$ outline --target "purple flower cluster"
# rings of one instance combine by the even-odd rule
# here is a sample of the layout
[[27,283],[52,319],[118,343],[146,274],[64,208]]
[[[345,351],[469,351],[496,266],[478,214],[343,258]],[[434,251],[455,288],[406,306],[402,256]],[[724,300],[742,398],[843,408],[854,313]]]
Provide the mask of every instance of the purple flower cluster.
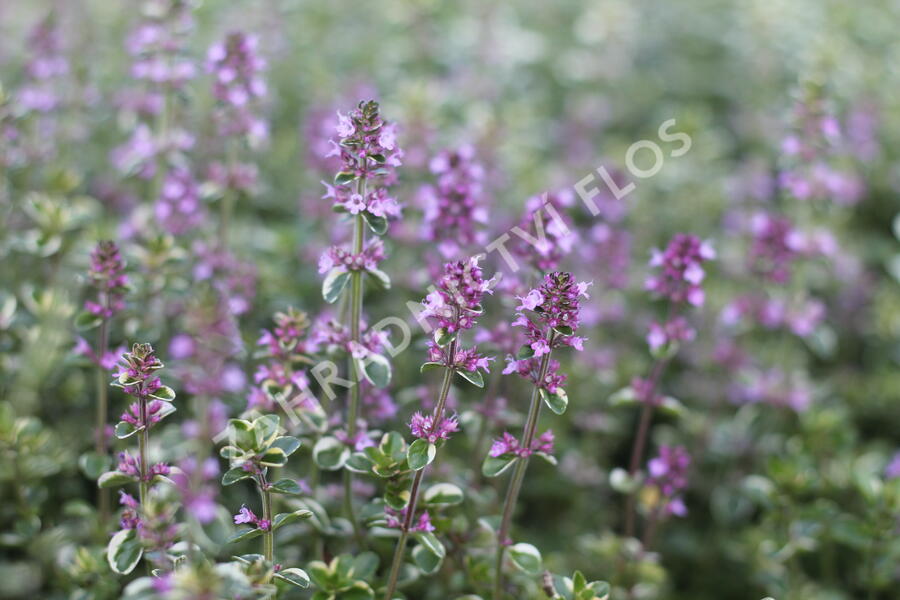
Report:
[[256,293],[256,283],[257,275],[256,268],[253,263],[240,260],[232,252],[213,244],[208,244],[199,240],[193,244],[192,249],[196,259],[193,269],[193,276],[198,281],[210,281],[227,304],[228,311],[235,316],[239,316],[249,311]]
[[[271,330],[263,330],[257,344],[263,348],[268,362],[260,365],[255,373],[254,380],[258,387],[252,388],[248,400],[248,409],[255,407],[264,407],[268,410],[274,410],[276,397],[286,401],[300,391],[308,389],[309,381],[302,366],[311,362],[310,355],[317,351],[317,343],[307,337],[310,324],[307,314],[290,307],[284,312],[279,312],[274,315],[275,327]],[[304,397],[302,402],[306,403],[311,400]]]
[[30,56],[25,68],[26,80],[18,90],[17,99],[19,105],[27,112],[49,113],[57,109],[62,99],[61,92],[57,88],[57,80],[68,73],[69,65],[64,53],[58,29],[52,13],[35,25],[28,35],[26,43]]
[[[116,470],[124,474],[140,479],[141,465],[139,458],[131,456],[127,451],[119,452]],[[169,476],[171,472],[171,468],[167,463],[160,462],[149,466],[145,481],[150,481],[156,476]]]
[[436,319],[438,327],[444,329],[449,333],[455,333],[461,330],[470,329],[474,326],[476,317],[482,313],[481,303],[485,293],[491,293],[490,288],[492,280],[484,280],[482,271],[478,264],[479,257],[474,257],[464,261],[459,261],[445,264],[443,273],[438,282],[435,290],[428,294],[423,302],[424,308],[419,317],[432,317]]
[[269,530],[271,526],[271,522],[265,519],[261,519],[254,514],[253,511],[246,507],[246,505],[242,505],[242,506],[238,513],[233,517],[235,524],[249,524],[265,531]]
[[131,352],[127,352],[123,354],[118,365],[119,369],[114,375],[116,382],[126,394],[145,400],[162,388],[162,384],[155,372],[164,366],[156,356],[151,344],[134,344]]
[[348,327],[333,319],[323,319],[316,324],[311,339],[316,346],[324,346],[327,352],[331,353],[341,350],[361,359],[365,358],[370,354],[380,354],[386,346],[389,334],[386,330],[367,330],[365,321],[360,323],[360,330],[363,332],[359,343],[353,341]]
[[475,161],[475,152],[472,146],[466,145],[454,150],[443,150],[429,162],[429,169],[436,179],[435,185],[427,185],[419,192],[424,211],[422,239],[435,243],[442,256],[446,259],[458,256],[462,249],[483,241],[476,228],[487,223],[488,211],[480,205],[484,168]]
[[523,447],[517,438],[505,431],[501,437],[494,440],[489,451],[490,457],[499,457],[504,455],[511,454],[521,457],[528,457],[535,453],[540,453],[552,455],[554,448],[554,436],[552,430],[549,429],[533,440],[530,448]]
[[691,459],[685,448],[680,446],[664,446],[660,447],[658,456],[648,461],[647,467],[649,475],[648,484],[658,489],[663,497],[665,515],[685,516],[688,510],[679,494],[688,487],[687,473]]
[[132,403],[124,413],[120,416],[120,420],[130,424],[135,428],[146,427],[150,428],[161,420],[162,417],[160,413],[166,404],[159,400],[154,400],[147,403],[147,422],[144,423],[141,416],[141,411],[139,403]]
[[706,275],[702,266],[703,262],[714,259],[716,254],[711,245],[692,235],[679,233],[674,236],[664,252],[654,249],[649,265],[660,269],[660,273],[648,277],[645,284],[646,289],[675,303],[686,302],[695,306],[702,306],[705,300],[705,295],[700,285]]
[[507,358],[507,364],[503,371],[503,374],[510,374],[514,373],[527,380],[533,384],[545,390],[552,395],[557,393],[565,384],[567,380],[567,376],[559,371],[560,364],[556,359],[551,359],[547,365],[547,371],[542,380],[540,377],[540,369],[541,359],[534,357],[523,359],[513,359],[510,355]]
[[127,289],[128,279],[124,272],[125,263],[121,256],[118,246],[113,241],[100,241],[91,254],[91,262],[89,273],[91,285],[97,294],[96,298],[85,302],[84,309],[94,315],[109,319],[125,308],[124,295]]
[[575,232],[566,224],[561,215],[562,208],[569,206],[574,202],[574,195],[569,189],[557,192],[547,193],[527,199],[525,206],[525,213],[519,225],[510,248],[513,253],[530,264],[542,274],[557,269],[563,260],[572,250],[577,240]]
[[799,253],[799,236],[788,218],[770,213],[759,213],[753,216],[751,224],[751,230],[753,237],[749,255],[750,268],[764,278],[776,283],[786,283],[790,277],[790,266]]
[[412,434],[418,438],[427,440],[430,443],[435,443],[441,439],[448,440],[451,434],[459,430],[458,420],[454,415],[446,418],[441,417],[436,421],[434,415],[424,415],[420,412],[417,412],[412,415],[409,425]]
[[178,464],[179,469],[170,475],[181,497],[181,504],[187,512],[201,523],[210,523],[215,519],[217,511],[217,505],[215,501],[218,487],[219,464],[215,458],[209,457],[199,462],[196,457],[190,456],[181,460]]
[[[395,177],[394,169],[402,164],[403,151],[397,146],[396,124],[384,121],[380,114],[378,102],[372,101],[362,101],[346,115],[338,113],[338,123],[336,129],[338,140],[331,140],[328,156],[340,157],[341,163],[341,172],[357,178],[383,177],[389,184]],[[342,193],[346,185],[340,182],[336,187],[335,193]],[[369,201],[368,197],[364,199],[368,206]]]
[[159,88],[165,86],[171,89],[179,89],[196,75],[195,63],[186,56],[184,50],[186,34],[190,32],[193,25],[191,10],[191,2],[187,0],[145,0],[142,12],[144,18],[129,35],[126,41],[126,49],[133,58],[131,74],[134,79],[148,82],[152,87]]
[[[520,304],[517,308],[517,317],[511,325],[522,327],[534,356],[539,357],[560,346],[570,346],[582,351],[585,338],[574,335],[579,325],[580,296],[588,297],[587,290],[591,283],[576,282],[572,274],[564,272],[554,272],[546,275],[542,284],[529,292],[523,297],[519,297]],[[536,322],[527,316],[525,310],[537,316]]]
[[161,187],[160,194],[156,201],[155,210],[156,217],[165,231],[175,235],[183,235],[201,226],[206,221],[206,213],[200,197],[199,186],[190,171],[185,168],[177,167],[170,170],[166,175]]
[[[399,511],[386,506],[385,510],[386,524],[388,528],[401,529],[406,516],[409,506]],[[409,532],[433,532],[436,528],[432,523],[428,512],[424,510],[409,528]]]
[[318,270],[320,274],[327,273],[333,269],[337,269],[342,272],[355,271],[370,271],[378,268],[379,263],[385,258],[384,245],[380,237],[369,240],[361,253],[356,254],[335,245],[324,252],[319,259]]
[[694,339],[696,335],[696,331],[690,326],[687,320],[682,316],[677,316],[664,323],[652,322],[649,327],[649,331],[646,337],[648,345],[652,351],[683,341],[690,341]]
[[221,134],[228,136],[247,136],[253,141],[261,141],[268,137],[268,125],[253,111],[253,105],[266,96],[267,88],[261,74],[265,67],[265,62],[258,54],[258,41],[256,37],[239,32],[230,32],[224,40],[211,46],[207,54],[207,71],[213,75],[213,93],[220,105],[216,118]]
[[797,336],[806,337],[813,333],[826,316],[826,307],[819,299],[803,299],[789,303],[785,299],[759,294],[746,294],[737,297],[723,308],[720,318],[723,324],[730,327],[737,327],[748,320],[770,330],[785,327]]

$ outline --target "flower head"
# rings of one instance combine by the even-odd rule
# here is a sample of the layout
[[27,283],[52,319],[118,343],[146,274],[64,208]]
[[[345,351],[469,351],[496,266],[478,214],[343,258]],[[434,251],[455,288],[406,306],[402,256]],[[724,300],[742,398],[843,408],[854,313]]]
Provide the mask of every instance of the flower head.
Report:
[[91,254],[91,262],[89,273],[91,285],[96,294],[95,298],[85,302],[85,310],[94,315],[109,319],[125,308],[124,296],[127,289],[128,279],[124,272],[125,263],[115,242],[111,241],[100,241]]
[[458,420],[454,415],[446,418],[442,417],[435,422],[435,418],[431,415],[424,415],[417,411],[412,417],[409,424],[412,434],[421,439],[425,439],[430,443],[435,443],[440,439],[449,439],[450,434],[459,430]]
[[676,303],[686,302],[695,306],[700,306],[704,303],[705,297],[701,284],[705,276],[702,264],[716,257],[711,245],[694,236],[680,233],[674,236],[663,253],[655,249],[649,265],[659,268],[660,272],[647,278],[645,288]]
[[[579,325],[580,296],[588,297],[587,290],[591,283],[577,282],[570,273],[554,272],[545,275],[543,284],[519,299],[520,303],[516,319],[512,325],[524,328],[528,344],[534,356],[539,357],[560,346],[571,346],[578,350],[583,348],[584,338],[574,335]],[[535,317],[528,317],[525,311]]]

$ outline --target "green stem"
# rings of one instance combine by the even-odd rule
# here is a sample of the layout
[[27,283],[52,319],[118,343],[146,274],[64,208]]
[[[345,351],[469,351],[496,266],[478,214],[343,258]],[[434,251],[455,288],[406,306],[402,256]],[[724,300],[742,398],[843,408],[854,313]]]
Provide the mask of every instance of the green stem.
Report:
[[[99,364],[96,369],[96,381],[98,397],[96,408],[96,417],[95,450],[100,457],[107,457],[106,429],[108,408],[108,385],[106,372]],[[99,524],[101,531],[105,532],[110,512],[110,497],[108,489],[98,489],[98,498]],[[104,317],[100,326],[97,357],[102,360],[108,349],[108,320]]]
[[[404,554],[416,509],[419,490],[426,468],[416,471],[410,491],[410,498],[401,528],[400,536],[396,546],[386,589],[384,600],[392,600],[403,561]],[[437,403],[433,412],[432,424],[430,433],[432,433],[439,427],[443,417],[444,410],[450,387],[454,369],[448,365],[445,370]],[[456,353],[457,339],[450,343],[447,355],[451,362]]]
[[234,139],[228,142],[226,166],[227,172],[226,177],[229,184],[224,191],[221,203],[220,210],[219,237],[218,241],[221,249],[227,248],[228,243],[229,229],[236,193],[231,187],[230,183],[237,161],[237,154],[238,150]]
[[[351,379],[347,417],[348,438],[353,439],[357,432],[357,423],[359,416],[361,377],[353,357],[351,354],[348,358],[348,369]],[[351,274],[350,338],[352,342],[360,343],[361,338],[360,323],[362,316],[363,295],[362,272],[354,269]],[[363,542],[363,534],[356,517],[353,505],[353,473],[346,469],[343,474],[344,488],[344,497],[343,506],[345,515],[352,524],[357,544],[361,546]],[[357,214],[355,220],[353,242],[353,254],[362,254],[365,238],[365,223],[362,214]],[[357,192],[365,198],[366,192],[366,180],[364,176],[357,181]]]
[[[642,461],[653,413],[653,398],[664,370],[668,362],[667,358],[656,361],[650,375],[649,389],[641,400],[643,404],[639,421],[638,429],[632,449],[629,464],[629,476],[633,479],[637,472]],[[635,533],[636,507],[636,500],[635,491],[627,495],[625,533],[626,537],[634,537]]]
[[[530,458],[526,455],[518,460],[506,494],[500,526],[498,530],[495,564],[495,577],[493,595],[493,600],[500,600],[503,583],[502,567],[506,547],[509,542],[509,532],[512,518]],[[549,350],[542,358],[539,371],[538,382],[533,388],[529,412],[523,433],[522,448],[530,449],[533,441],[538,422],[541,405],[540,390],[548,372],[550,356]],[[548,344],[552,349],[555,333],[551,332]]]
[[139,402],[142,428],[139,433],[139,457],[140,465],[139,500],[142,512],[145,508],[145,502],[147,501],[149,489],[148,472],[148,462],[149,430],[148,424],[149,420],[147,402],[146,398],[142,392]]
[[269,528],[263,532],[263,550],[265,560],[270,563],[274,561],[274,533],[272,529],[274,525],[272,511],[272,501],[265,475],[261,473],[258,479],[258,485],[262,506],[262,519],[269,523]]

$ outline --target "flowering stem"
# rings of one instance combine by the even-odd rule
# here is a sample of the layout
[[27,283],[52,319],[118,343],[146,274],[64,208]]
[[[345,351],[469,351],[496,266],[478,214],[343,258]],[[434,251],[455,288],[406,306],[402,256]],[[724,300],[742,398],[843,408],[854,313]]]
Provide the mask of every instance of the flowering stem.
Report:
[[139,471],[140,475],[139,488],[139,501],[143,512],[149,489],[148,472],[149,472],[148,463],[149,427],[149,417],[146,396],[142,393],[139,399],[140,411],[140,415],[142,427],[139,433]]
[[218,241],[221,250],[227,248],[228,240],[229,228],[236,192],[232,188],[232,179],[235,166],[237,162],[237,148],[235,139],[230,139],[228,143],[226,167],[226,178],[227,184],[221,200],[219,231]]
[[258,487],[260,494],[262,505],[262,519],[268,523],[268,527],[263,534],[263,549],[265,560],[269,562],[274,562],[274,539],[271,495],[268,489],[268,485],[264,473],[258,474]]
[[[636,474],[642,461],[653,413],[653,398],[664,370],[668,363],[668,359],[659,359],[655,363],[651,372],[648,389],[641,400],[643,404],[636,437],[632,449],[629,465],[629,475],[632,479]],[[636,501],[635,492],[630,492],[627,498],[625,533],[626,537],[633,537],[635,532],[635,521]]]
[[[106,434],[106,427],[108,407],[107,373],[101,364],[96,367],[96,377],[98,392],[98,399],[96,409],[95,451],[101,457],[106,457],[107,453]],[[110,508],[109,504],[110,498],[108,489],[103,488],[99,489],[98,503],[100,527],[104,532],[109,516]],[[101,322],[99,334],[98,349],[97,355],[101,361],[107,352],[108,342],[108,320],[104,317]]]
[[[351,292],[350,327],[351,341],[359,344],[361,339],[360,324],[362,313],[363,294],[362,275],[361,270],[352,270],[351,275]],[[360,374],[352,354],[348,357],[349,365],[348,369],[351,377],[347,418],[348,437],[352,440],[356,436],[360,401]],[[361,545],[363,541],[363,535],[353,507],[353,492],[352,488],[353,474],[350,470],[344,470],[344,511],[346,516],[351,522],[357,543]],[[357,214],[355,218],[353,249],[354,255],[359,255],[363,250],[365,237],[365,223],[362,214]],[[357,192],[365,198],[366,190],[366,180],[364,175],[359,178],[357,185]]]
[[[495,566],[495,577],[493,595],[493,600],[499,600],[501,596],[503,578],[502,573],[503,560],[512,518],[528,464],[529,456],[525,455],[518,460],[506,496],[500,526],[498,530]],[[532,391],[531,403],[528,416],[523,433],[522,447],[527,449],[531,448],[538,422],[541,405],[540,391],[548,372],[551,351],[542,355],[537,382]],[[549,348],[553,347],[555,332],[551,331],[548,343]]]
[[[419,490],[426,468],[416,471],[410,491],[410,498],[401,528],[400,536],[396,546],[385,594],[384,600],[392,600],[396,586],[416,508]],[[445,369],[437,404],[434,409],[430,434],[434,433],[440,425],[443,419],[443,414],[454,370],[449,364]],[[448,355],[452,361],[456,354],[457,340],[453,340],[449,346]]]

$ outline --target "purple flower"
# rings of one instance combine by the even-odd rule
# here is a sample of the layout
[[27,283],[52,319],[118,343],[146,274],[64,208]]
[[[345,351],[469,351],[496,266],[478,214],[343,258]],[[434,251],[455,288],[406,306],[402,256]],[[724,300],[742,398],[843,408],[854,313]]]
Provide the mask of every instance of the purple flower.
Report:
[[141,524],[141,520],[139,514],[140,506],[135,498],[121,490],[119,492],[120,496],[119,503],[125,507],[122,512],[120,519],[120,526],[124,529],[138,529]]
[[320,274],[326,273],[336,268],[341,272],[374,270],[385,257],[384,250],[384,245],[380,237],[369,240],[361,253],[354,254],[338,246],[331,247],[320,257],[318,268]]
[[255,525],[259,523],[259,519],[246,505],[242,505],[242,506],[238,513],[234,517],[234,524],[251,524]]
[[711,245],[694,236],[686,234],[676,234],[663,253],[655,249],[649,266],[660,268],[660,273],[647,277],[645,288],[676,303],[686,302],[695,306],[702,306],[705,299],[701,284],[705,275],[701,264],[716,257]]
[[174,168],[168,172],[161,187],[160,194],[155,206],[155,213],[164,230],[175,235],[182,235],[202,225],[206,217],[205,211],[201,201],[198,186],[189,170],[184,168]]
[[[386,523],[387,527],[398,529],[402,528],[409,506],[399,511],[397,511],[386,505],[385,510]],[[436,530],[430,519],[429,513],[425,510],[420,514],[418,519],[413,522],[410,527],[410,532],[431,532]]]
[[485,293],[490,293],[491,280],[486,281],[478,264],[479,257],[474,257],[464,261],[459,261],[445,264],[443,273],[434,290],[423,301],[424,309],[420,316],[435,318],[439,327],[450,333],[472,328],[475,323],[475,318],[482,313],[481,303]]
[[179,462],[179,470],[173,473],[171,477],[181,497],[182,504],[188,513],[201,523],[209,523],[215,519],[217,511],[217,505],[215,501],[217,490],[216,480],[219,473],[219,465],[216,459],[209,457],[202,461],[199,466],[196,457],[190,456]]
[[[546,275],[541,286],[521,297],[516,319],[511,325],[524,328],[528,343],[535,357],[539,357],[550,352],[554,348],[569,346],[582,351],[584,338],[574,335],[579,325],[580,296],[588,297],[587,290],[591,283],[576,282],[570,273],[555,272]],[[536,316],[536,322],[527,316],[524,310]],[[507,369],[519,368],[508,366]]]
[[267,88],[261,74],[265,67],[265,62],[257,53],[257,37],[238,32],[230,32],[224,40],[211,46],[208,51],[206,70],[213,75],[213,93],[220,104],[216,117],[221,135],[230,136],[246,136],[253,142],[258,142],[268,138],[268,127],[265,121],[254,113],[253,106],[266,96]]
[[900,451],[895,453],[890,462],[885,469],[884,476],[888,479],[895,479],[900,478]]
[[119,369],[115,376],[116,380],[113,384],[123,388],[126,394],[145,399],[157,392],[162,386],[160,380],[154,373],[164,366],[155,355],[153,348],[150,344],[134,344],[131,352],[126,352],[120,357]]
[[420,412],[415,412],[411,418],[409,425],[411,431],[413,435],[421,439],[425,439],[430,443],[435,443],[440,439],[449,439],[451,433],[458,431],[459,427],[457,418],[453,416],[446,418],[441,417],[436,424],[435,419],[432,415],[424,415]]
[[488,212],[480,203],[484,170],[474,159],[474,147],[467,145],[455,150],[444,150],[430,161],[429,167],[436,180],[435,185],[424,186],[419,195],[424,211],[422,239],[436,244],[441,255],[446,259],[459,255],[460,250],[481,241],[476,228],[487,223]]
[[680,316],[676,316],[662,325],[657,322],[652,322],[647,335],[646,340],[651,350],[656,350],[662,347],[675,343],[683,341],[690,341],[694,339],[696,332],[688,323],[684,317]]
[[560,364],[557,360],[551,359],[548,363],[548,367],[547,372],[543,380],[540,380],[540,359],[535,357],[517,360],[508,355],[507,360],[507,365],[502,374],[510,374],[514,373],[532,382],[533,384],[542,388],[552,395],[564,386],[567,379],[566,375],[558,372]]
[[110,318],[125,308],[124,296],[127,289],[128,279],[124,272],[125,263],[121,256],[118,246],[113,241],[100,241],[91,254],[91,263],[89,271],[89,277],[92,289],[96,292],[95,298],[86,301],[84,307],[88,312],[106,319]]
[[512,237],[510,249],[516,255],[524,259],[542,274],[557,269],[562,261],[572,250],[577,240],[577,236],[564,221],[561,215],[562,207],[569,206],[573,203],[574,195],[571,190],[547,193],[526,200],[525,213]]
[[528,457],[535,453],[540,453],[552,455],[554,448],[554,435],[552,430],[547,430],[531,442],[530,448],[524,448],[516,437],[505,431],[501,437],[494,440],[489,451],[490,457],[499,457],[508,454],[513,454],[520,457]]
[[648,461],[648,484],[658,489],[664,498],[666,514],[673,514],[677,516],[684,516],[687,512],[684,504],[678,495],[688,487],[687,472],[692,460],[683,446],[665,446],[660,447],[658,456]]

